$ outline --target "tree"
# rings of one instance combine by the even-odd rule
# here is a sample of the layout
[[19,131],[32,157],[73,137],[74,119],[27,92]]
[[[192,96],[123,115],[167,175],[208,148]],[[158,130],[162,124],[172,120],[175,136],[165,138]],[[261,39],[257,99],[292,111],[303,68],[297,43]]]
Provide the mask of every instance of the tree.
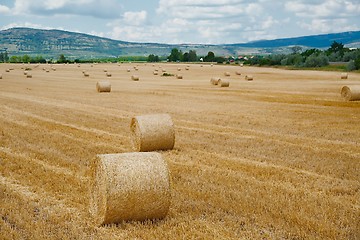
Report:
[[301,46],[294,46],[289,48],[292,50],[293,54],[297,54],[301,52],[302,48]]
[[152,54],[151,53],[148,57],[147,61],[150,62],[159,62],[159,56]]
[[31,62],[29,61],[31,60],[30,56],[29,56],[25,54],[22,58],[22,62],[25,63]]
[[204,61],[207,62],[214,62],[215,60],[215,54],[211,51],[209,51],[207,55],[207,56],[204,57]]
[[187,52],[186,51],[183,55],[183,61],[185,62],[189,62],[189,53]]
[[328,50],[329,53],[340,52],[342,52],[344,49],[344,45],[341,43],[337,43],[339,42],[334,41],[331,45],[329,49]]
[[168,58],[170,62],[171,61],[174,62],[179,61],[180,61],[180,60],[182,57],[182,52],[177,49],[178,48],[173,48],[171,51],[171,53]]
[[196,62],[197,60],[197,55],[195,50],[190,50],[189,53],[189,60],[187,61],[192,62]]
[[58,59],[57,62],[58,63],[66,63],[67,61],[64,55],[65,54],[61,54]]

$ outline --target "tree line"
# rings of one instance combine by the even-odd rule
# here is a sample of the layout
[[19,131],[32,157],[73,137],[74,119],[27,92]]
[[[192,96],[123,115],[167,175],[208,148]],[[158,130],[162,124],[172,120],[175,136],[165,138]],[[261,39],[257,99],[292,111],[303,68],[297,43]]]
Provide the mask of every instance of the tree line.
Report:
[[[165,61],[166,60],[170,62],[196,62],[200,61],[205,62],[215,62],[222,63],[227,60],[226,59],[225,57],[219,56],[215,56],[214,52],[210,51],[208,53],[206,56],[198,56],[195,50],[189,50],[189,52],[183,52],[177,48],[173,48],[171,51],[170,55],[166,57]],[[157,62],[161,61],[161,57],[158,56],[151,53],[148,57],[147,61],[150,62]]]

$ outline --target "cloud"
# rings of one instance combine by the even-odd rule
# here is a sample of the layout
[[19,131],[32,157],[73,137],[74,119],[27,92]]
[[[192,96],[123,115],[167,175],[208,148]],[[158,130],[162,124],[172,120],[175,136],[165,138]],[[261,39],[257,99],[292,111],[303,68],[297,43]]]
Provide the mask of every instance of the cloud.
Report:
[[6,15],[11,13],[11,12],[10,8],[4,5],[0,5],[0,14],[5,14],[3,15],[7,14]]
[[138,12],[125,12],[123,16],[124,20],[127,24],[134,25],[138,26],[142,24],[146,21],[147,17],[147,12],[145,11],[142,11]]
[[38,16],[69,15],[75,15],[90,16],[100,18],[118,18],[122,13],[118,11],[123,7],[115,0],[104,0],[100,1],[96,0],[79,0],[75,1],[71,0],[34,0],[30,1],[26,0],[15,0],[14,8],[10,11],[15,15],[34,15]]

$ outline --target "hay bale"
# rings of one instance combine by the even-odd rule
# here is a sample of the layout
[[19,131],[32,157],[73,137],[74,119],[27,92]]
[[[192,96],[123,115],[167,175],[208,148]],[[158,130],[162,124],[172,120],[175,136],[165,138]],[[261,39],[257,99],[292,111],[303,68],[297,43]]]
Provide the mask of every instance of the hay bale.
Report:
[[228,80],[222,80],[221,78],[218,82],[218,86],[221,87],[229,87],[230,83]]
[[174,125],[171,118],[169,114],[155,114],[153,115],[146,115],[133,117],[131,121],[130,128],[132,132],[133,148],[137,151],[141,152],[161,150],[169,150],[173,149],[175,142],[175,134]]
[[176,77],[178,79],[183,79],[183,76],[181,74],[177,74]]
[[111,77],[113,75],[109,72],[107,72],[106,75],[107,77]]
[[348,79],[348,73],[342,73],[341,75],[341,79]]
[[250,81],[252,81],[253,80],[253,76],[251,75],[246,75],[245,78],[245,80]]
[[217,77],[212,77],[210,81],[211,84],[214,85],[218,85],[218,84],[221,79]]
[[236,71],[236,75],[241,75],[241,72],[240,71]]
[[190,69],[187,65],[187,67],[185,67],[185,70],[189,70]]
[[135,75],[132,75],[131,78],[133,81],[139,81],[139,76]]
[[26,76],[28,73],[28,71],[24,71],[23,74]]
[[6,69],[5,72],[10,72],[10,69]]
[[110,92],[111,90],[111,83],[108,81],[98,81],[96,85],[96,88],[98,92]]
[[181,71],[181,68],[177,68],[177,71]]
[[153,73],[154,75],[158,75],[158,71],[154,71]]
[[127,72],[130,72],[132,70],[128,69],[127,68]]
[[225,71],[224,76],[230,76],[230,72],[226,72]]
[[49,71],[49,69],[44,70],[48,73]]
[[242,63],[240,63],[240,67],[243,67],[245,65]]
[[341,89],[341,95],[344,100],[349,101],[355,101],[360,100],[360,85],[356,85],[354,86],[343,86]]
[[91,180],[90,213],[93,218],[93,222],[98,226],[103,224],[118,223],[131,220],[140,221],[148,219],[161,219],[167,216],[171,200],[170,177],[168,167],[160,153],[152,152],[136,153],[108,154],[97,155],[95,159],[91,162]]
[[88,72],[84,72],[83,74],[85,77],[89,77],[89,73]]
[[166,69],[162,69],[162,72],[166,72]]
[[109,71],[107,69],[103,69],[104,73],[105,72]]
[[2,79],[2,74],[0,74],[0,79]]

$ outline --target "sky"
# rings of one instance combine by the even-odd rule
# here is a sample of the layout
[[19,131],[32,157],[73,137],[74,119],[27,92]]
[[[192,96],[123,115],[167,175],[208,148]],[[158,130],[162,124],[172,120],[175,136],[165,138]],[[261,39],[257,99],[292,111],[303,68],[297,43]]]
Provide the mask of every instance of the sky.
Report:
[[251,1],[241,0],[0,0],[0,30],[16,27],[27,27],[43,29],[57,29],[84,33],[123,41],[179,44],[183,43],[192,44],[210,44],[241,43],[266,39],[273,39],[360,30],[360,0],[255,0]]

